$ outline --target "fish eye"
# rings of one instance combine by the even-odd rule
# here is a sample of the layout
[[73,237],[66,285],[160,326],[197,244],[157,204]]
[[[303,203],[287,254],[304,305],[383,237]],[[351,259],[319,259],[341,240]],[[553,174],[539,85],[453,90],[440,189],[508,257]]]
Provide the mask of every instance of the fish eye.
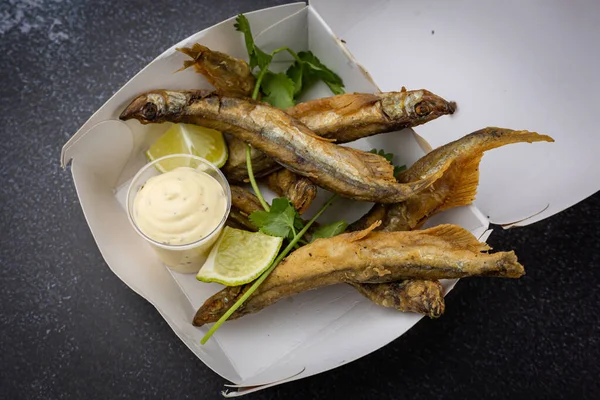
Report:
[[154,120],[157,116],[158,112],[158,108],[155,104],[151,102],[148,102],[143,106],[142,111],[143,115],[145,119],[150,120]]
[[418,116],[425,116],[429,114],[430,112],[430,108],[428,104],[424,102],[420,102],[422,103],[417,104],[415,108],[415,111]]

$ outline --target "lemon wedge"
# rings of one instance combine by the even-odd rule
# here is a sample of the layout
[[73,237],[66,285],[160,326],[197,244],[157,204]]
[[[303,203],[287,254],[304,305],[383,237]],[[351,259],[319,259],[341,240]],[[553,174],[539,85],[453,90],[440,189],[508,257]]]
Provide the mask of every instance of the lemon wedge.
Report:
[[[174,154],[189,154],[199,156],[209,161],[219,168],[223,166],[227,160],[228,154],[226,143],[221,132],[211,129],[195,125],[185,124],[174,124],[152,145],[146,153],[147,158],[152,161],[164,156]],[[159,162],[156,166],[162,172],[166,172],[178,167],[183,166],[180,159],[175,158]]]
[[197,279],[204,282],[217,282],[227,286],[237,286],[251,282],[260,276],[271,264],[278,254],[284,238],[271,236],[258,232],[249,232],[225,226],[221,236],[211,251],[205,263],[197,275]]

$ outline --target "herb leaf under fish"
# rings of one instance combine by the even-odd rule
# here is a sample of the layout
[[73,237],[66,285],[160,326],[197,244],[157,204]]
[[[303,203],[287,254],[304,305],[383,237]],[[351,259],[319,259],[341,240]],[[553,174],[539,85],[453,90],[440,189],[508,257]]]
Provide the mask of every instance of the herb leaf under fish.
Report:
[[278,108],[284,109],[295,106],[294,97],[294,83],[286,74],[282,73],[275,74],[269,71],[264,76],[262,81],[261,88],[265,96],[261,99]]
[[325,238],[330,238],[338,235],[344,232],[347,227],[348,227],[348,223],[344,220],[340,220],[327,225],[322,226],[315,230],[311,237],[310,243],[314,242],[316,239]]
[[393,164],[394,153],[387,153],[382,149],[379,150],[374,148],[369,151],[370,153],[377,154],[383,157],[394,166],[394,170],[393,172],[395,177],[398,177],[398,173],[399,174],[405,170],[406,170],[406,165],[396,166],[398,165]]
[[319,80],[322,80],[330,89],[335,94],[343,94],[344,92],[342,79],[335,73],[327,67],[310,51],[304,51],[297,54],[298,58],[293,65],[289,67],[286,73],[295,83],[295,98],[299,97],[302,91],[308,89]]

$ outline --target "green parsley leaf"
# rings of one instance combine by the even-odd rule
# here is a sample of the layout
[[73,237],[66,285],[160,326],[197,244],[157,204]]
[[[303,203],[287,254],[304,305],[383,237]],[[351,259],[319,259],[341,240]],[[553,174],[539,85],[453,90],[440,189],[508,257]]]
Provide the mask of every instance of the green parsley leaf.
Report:
[[323,80],[334,94],[343,94],[344,92],[342,79],[336,74],[328,68],[310,51],[297,53],[300,61],[296,60],[293,65],[289,67],[286,73],[295,84],[294,95],[296,99],[303,91],[308,89],[318,81]]
[[309,86],[315,81],[319,79],[326,83],[334,94],[344,94],[343,86],[344,87],[342,79],[335,73],[327,67],[310,51],[305,52],[299,52],[298,57],[303,61],[304,61],[307,67],[304,71],[305,78],[303,78],[303,83]]
[[277,108],[285,109],[295,105],[294,98],[294,83],[286,74],[282,73],[275,74],[269,71],[264,76],[262,81],[261,88],[265,96],[261,99]]
[[286,198],[275,198],[273,201],[269,212],[263,211],[255,211],[249,215],[250,221],[256,225],[261,232],[272,236],[276,236],[286,238],[291,240],[294,236],[294,231],[297,227],[297,219],[299,219],[298,213],[290,201]]
[[255,45],[252,34],[250,24],[245,15],[239,14],[236,18],[236,22],[234,26],[236,30],[244,34],[245,43],[249,57],[249,64],[251,71],[257,66],[259,66],[261,70],[267,67],[270,63],[272,59],[272,55],[267,54]]
[[397,166],[393,164],[394,153],[387,153],[383,150],[382,149],[378,150],[374,148],[369,151],[370,153],[377,154],[385,158],[390,164],[394,165],[394,171],[393,172],[394,176],[398,178],[398,174],[405,170],[406,170],[406,165],[398,166]]
[[296,62],[290,66],[286,72],[286,74],[294,84],[294,99],[301,93],[303,87],[302,83],[303,73],[303,63]]
[[328,238],[333,237],[342,233],[343,233],[348,226],[348,223],[342,220],[326,225],[322,226],[315,230],[311,238],[311,243],[320,238]]
[[394,166],[394,176],[397,177],[399,173],[400,173],[407,169],[406,165],[401,165],[403,166]]

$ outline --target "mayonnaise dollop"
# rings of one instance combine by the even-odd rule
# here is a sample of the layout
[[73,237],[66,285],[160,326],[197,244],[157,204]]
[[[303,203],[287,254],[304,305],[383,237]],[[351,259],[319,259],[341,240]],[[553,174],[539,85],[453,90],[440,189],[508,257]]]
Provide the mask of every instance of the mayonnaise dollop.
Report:
[[226,196],[220,184],[216,179],[205,173],[189,167],[180,167],[148,179],[136,195],[134,200],[133,211],[133,218],[136,224],[145,235],[158,242],[169,245],[183,245],[192,243],[204,238],[216,229],[226,213],[227,201]]

